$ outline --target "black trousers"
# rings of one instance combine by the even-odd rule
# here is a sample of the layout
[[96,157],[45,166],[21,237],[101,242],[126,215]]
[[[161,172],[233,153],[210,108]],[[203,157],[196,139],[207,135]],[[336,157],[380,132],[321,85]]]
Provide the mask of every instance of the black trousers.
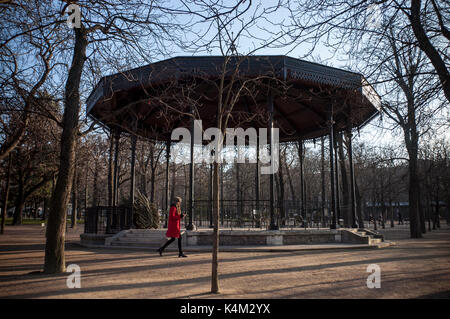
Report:
[[[161,251],[162,251],[169,245],[173,242],[174,242],[176,238],[173,237],[171,238],[161,247]],[[182,239],[180,234],[180,237],[178,239],[178,248],[180,255],[182,252],[182,246],[181,241]]]

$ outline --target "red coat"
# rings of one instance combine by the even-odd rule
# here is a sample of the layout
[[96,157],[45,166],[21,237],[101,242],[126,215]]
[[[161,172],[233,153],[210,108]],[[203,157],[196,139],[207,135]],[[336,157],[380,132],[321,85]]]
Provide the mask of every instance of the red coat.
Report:
[[168,225],[168,229],[166,233],[166,237],[177,238],[181,237],[180,236],[180,225],[181,215],[178,214],[175,206],[171,206],[170,209],[169,214]]

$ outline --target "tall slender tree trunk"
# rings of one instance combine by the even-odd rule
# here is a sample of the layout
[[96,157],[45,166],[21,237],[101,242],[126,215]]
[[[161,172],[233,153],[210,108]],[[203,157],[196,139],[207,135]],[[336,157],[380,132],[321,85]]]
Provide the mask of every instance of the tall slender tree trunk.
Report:
[[[219,189],[221,182],[219,175],[219,169],[220,169],[218,161],[214,159],[213,164],[213,212],[212,216],[213,220],[213,236],[212,240],[213,244],[212,250],[211,277],[211,293],[220,293],[218,274],[218,267],[219,245],[219,229],[220,207],[220,194]],[[222,103],[223,102],[219,101],[217,111],[216,121],[216,125],[220,132],[224,133],[222,129]],[[221,156],[221,154],[215,154],[215,156]],[[223,141],[219,141],[219,143],[223,143]]]
[[410,157],[409,166],[409,188],[408,192],[409,196],[409,210],[410,228],[410,232],[411,238],[422,238],[422,234],[421,229],[419,213],[419,204],[418,200],[420,195],[419,186],[419,178],[417,172],[417,159],[415,159]]
[[8,163],[6,173],[6,185],[5,187],[3,200],[2,213],[1,230],[1,234],[4,234],[4,230],[6,223],[7,212],[8,204],[7,206],[9,195],[11,174],[12,159],[12,155],[10,152],[8,158]]
[[74,174],[72,188],[72,210],[71,223],[71,227],[72,229],[76,229],[77,224],[76,223],[76,218],[78,211],[78,174],[76,165],[75,164],[74,170]]
[[297,202],[297,198],[294,189],[292,179],[289,167],[288,166],[286,162],[286,173],[288,181],[289,187],[291,194],[292,199],[295,204]]
[[279,181],[279,194],[278,198],[279,200],[280,218],[282,219],[282,223],[285,227],[287,220],[288,222],[288,217],[286,213],[287,211],[285,208],[284,197],[285,199],[285,192],[283,172],[283,163],[282,158],[280,158],[279,163],[278,177]]
[[[384,179],[380,177],[379,179],[380,183],[380,193],[381,211],[381,225],[382,229],[385,229],[386,212],[386,208],[384,195],[385,191],[385,187],[383,183]],[[380,173],[383,171],[382,167],[381,169],[380,167]]]
[[81,105],[80,100],[79,88],[84,64],[86,59],[86,49],[88,44],[87,33],[83,26],[80,28],[74,28],[75,40],[72,63],[69,70],[68,77],[65,88],[65,103],[63,119],[63,128],[61,138],[61,146],[59,172],[56,184],[55,191],[53,192],[47,227],[46,238],[44,273],[60,273],[65,272],[65,253],[64,249],[67,206],[69,202],[74,170],[75,150],[76,142],[79,131],[79,114]]
[[19,177],[18,184],[17,193],[15,201],[15,206],[13,218],[13,225],[22,225],[24,203],[25,199],[24,194],[24,184],[23,177],[21,172],[19,172]]
[[150,200],[153,204],[154,203],[155,193],[156,190],[155,189],[156,172],[156,167],[152,167],[151,170],[151,187]]
[[219,188],[220,184],[219,173],[219,163],[215,162],[213,164],[213,228],[213,243],[212,264],[211,287],[211,293],[219,293],[218,266],[219,237],[219,226],[220,204],[220,197]]
[[[98,177],[99,173],[98,172],[99,168],[98,170],[99,163],[98,165],[98,160],[95,160],[94,169],[93,183],[92,185],[93,189],[92,202],[92,206],[94,207],[99,205],[99,197],[98,192],[99,194],[98,187]],[[112,197],[110,198],[108,198],[108,206],[112,206]],[[112,189],[111,192],[111,193],[107,196],[112,195]]]
[[240,227],[240,220],[242,217],[243,216],[241,208],[241,178],[240,173],[241,165],[236,160],[235,164],[236,180],[236,204],[238,223],[238,227]]
[[[89,173],[88,167],[88,163],[85,168],[86,169],[85,176],[85,182],[84,199],[84,214],[86,214],[88,205],[88,171]],[[81,213],[79,216],[80,220],[81,218]]]
[[[440,217],[439,212],[440,208],[439,201],[439,194],[437,190],[436,197],[436,206],[435,211],[434,222],[433,229],[440,228]],[[437,189],[439,189],[439,186],[437,186]]]
[[[223,167],[224,166],[220,165],[220,201],[220,210],[221,214],[220,215],[221,219],[221,223],[222,227],[224,223],[224,208],[223,204],[224,194],[224,184],[223,171]],[[258,217],[260,220],[260,212],[258,212],[259,216]],[[214,181],[213,182],[214,184]]]
[[423,207],[422,198],[422,191],[419,184],[419,193],[418,204],[419,218],[421,230],[422,233],[426,233],[426,228],[424,211]]
[[[280,200],[280,187],[279,178],[274,177],[275,183],[275,191],[276,197],[274,197],[275,207],[277,208],[281,207],[279,206]],[[278,213],[280,213],[278,209],[276,209],[274,213],[274,217],[277,223],[278,226],[279,222],[279,219],[283,217],[283,216]],[[275,174],[278,175],[278,173]]]
[[[428,227],[428,231],[431,231],[431,223],[432,205],[431,196],[430,191],[427,191],[426,199],[427,205],[426,203],[427,211]],[[427,189],[429,189],[430,185],[428,183]]]
[[[418,136],[416,122],[415,106],[411,94],[407,95],[408,103],[408,122],[403,128],[405,136],[405,142],[409,157],[409,163],[408,167],[409,177],[409,188],[408,192],[409,196],[409,206],[410,232],[411,238],[422,238],[422,233],[420,215],[419,207],[420,187],[420,181],[418,171]],[[405,92],[406,94],[410,92]]]
[[446,203],[447,221],[447,225],[450,225],[450,167],[449,162],[447,156],[447,152],[444,152],[444,165],[446,174],[444,176],[446,177],[444,181],[444,189],[446,189],[445,194],[446,192]]
[[363,210],[363,204],[362,206],[363,200],[359,190],[358,184],[355,178],[355,190],[356,204],[356,208],[358,221],[358,225],[364,225],[364,220],[363,213],[362,208]]
[[[114,139],[114,134],[112,129],[109,136],[109,144],[110,142],[109,148],[108,169],[108,206],[113,206],[113,176],[114,172],[113,174],[114,167],[113,169]],[[97,161],[96,163],[95,175],[94,178],[95,182],[94,186],[96,187],[97,177],[98,176],[97,169]],[[97,206],[97,199],[95,195],[96,201],[93,206]],[[96,196],[97,195],[96,190],[96,188],[94,188],[94,192]]]
[[155,146],[153,142],[151,142],[150,145],[150,163],[151,169],[150,192],[150,200],[153,204],[154,201],[155,193],[155,172],[156,168],[154,164],[154,150]]
[[175,195],[176,179],[176,162],[172,163],[171,181],[170,194],[170,199],[169,204],[173,202],[174,200]]
[[140,174],[140,175],[141,193],[145,196],[147,197],[148,196],[147,187],[147,179],[146,172]]

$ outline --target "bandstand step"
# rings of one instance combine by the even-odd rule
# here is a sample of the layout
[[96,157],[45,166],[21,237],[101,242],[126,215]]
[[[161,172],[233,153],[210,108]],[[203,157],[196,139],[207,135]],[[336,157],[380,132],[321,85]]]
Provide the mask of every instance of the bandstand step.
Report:
[[166,235],[166,229],[131,229],[120,233],[115,236],[110,241],[110,246],[120,246],[152,248],[153,247],[159,247],[167,240]]

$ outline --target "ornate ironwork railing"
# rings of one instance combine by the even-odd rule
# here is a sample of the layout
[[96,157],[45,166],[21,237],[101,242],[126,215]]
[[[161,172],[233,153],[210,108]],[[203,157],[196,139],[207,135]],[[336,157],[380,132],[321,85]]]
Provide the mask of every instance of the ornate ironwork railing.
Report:
[[[267,228],[270,223],[270,200],[261,200],[257,202],[256,200],[221,200],[219,203],[221,212],[219,223],[220,227],[231,228]],[[321,207],[315,206],[310,202],[302,208],[300,201],[285,200],[281,202],[274,201],[274,212],[275,224],[281,227],[327,227],[329,222],[328,212],[323,217]],[[212,203],[208,200],[195,200],[193,207],[194,214],[193,219],[194,224],[198,227],[206,228],[212,225],[211,219]]]
[[[221,210],[219,223],[220,227],[231,228],[267,228],[270,223],[270,200],[261,200],[258,202],[255,200],[220,200],[220,207]],[[321,207],[317,207],[311,203],[306,203],[302,211],[301,203],[297,201],[286,200],[281,202],[275,201],[274,206],[274,219],[275,224],[282,228],[299,227],[328,227],[330,220],[328,213],[322,214]],[[130,206],[109,207],[110,206],[97,206],[88,208],[85,218],[85,233],[106,234],[113,234],[133,227],[133,218],[132,211]],[[197,227],[206,228],[212,225],[211,219],[212,205],[211,201],[207,200],[195,200],[193,207],[193,222]],[[160,226],[163,227],[166,223],[167,214],[162,210],[160,212]],[[187,219],[181,223],[186,224]]]

